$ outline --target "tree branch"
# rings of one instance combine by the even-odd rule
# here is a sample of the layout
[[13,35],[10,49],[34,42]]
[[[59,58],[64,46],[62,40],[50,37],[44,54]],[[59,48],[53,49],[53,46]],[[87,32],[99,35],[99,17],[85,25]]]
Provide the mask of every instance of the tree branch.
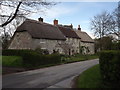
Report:
[[0,26],[1,27],[5,26],[11,22],[17,15],[17,13],[19,10],[19,8],[22,3],[23,2],[19,2],[19,3],[16,9],[14,14],[11,19],[7,20],[6,22],[1,25]]

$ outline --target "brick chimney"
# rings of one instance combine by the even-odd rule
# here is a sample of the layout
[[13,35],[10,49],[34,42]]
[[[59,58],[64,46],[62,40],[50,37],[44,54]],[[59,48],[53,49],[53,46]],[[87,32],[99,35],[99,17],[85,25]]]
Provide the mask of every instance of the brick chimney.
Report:
[[78,25],[78,30],[82,31],[81,30],[80,25]]
[[43,22],[43,18],[39,17],[41,18],[38,18],[38,22],[39,21]]
[[53,21],[54,25],[58,25],[58,20],[54,19],[56,20]]

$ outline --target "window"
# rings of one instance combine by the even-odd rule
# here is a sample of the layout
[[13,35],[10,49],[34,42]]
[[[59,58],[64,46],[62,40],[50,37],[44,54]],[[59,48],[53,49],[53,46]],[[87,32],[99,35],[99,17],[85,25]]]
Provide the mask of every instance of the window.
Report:
[[39,42],[42,43],[46,43],[44,42]]
[[46,48],[41,48],[42,50],[46,50]]

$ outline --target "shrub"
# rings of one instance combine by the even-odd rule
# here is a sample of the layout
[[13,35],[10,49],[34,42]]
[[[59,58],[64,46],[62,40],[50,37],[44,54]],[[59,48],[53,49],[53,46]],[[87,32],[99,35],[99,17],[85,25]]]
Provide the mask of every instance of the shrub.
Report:
[[117,84],[117,87],[120,83],[120,70],[119,72],[120,68],[120,59],[119,61],[120,57],[120,51],[103,51],[101,52],[100,53],[100,58],[99,56],[100,60],[99,62],[100,64],[100,68],[103,81],[103,82],[111,85],[115,85],[116,86]]
[[37,67],[43,65],[52,64],[56,64],[61,62],[61,58],[60,55],[56,54],[45,55],[41,55],[37,53],[32,53],[34,52],[30,53],[25,53],[23,57],[23,62],[26,67]]
[[52,64],[56,63],[60,63],[61,61],[61,56],[58,54],[50,54],[52,55],[47,55],[47,60],[50,60],[48,62]]
[[37,48],[34,50],[40,54],[47,55],[49,54],[49,51],[46,49],[42,50],[41,48]]

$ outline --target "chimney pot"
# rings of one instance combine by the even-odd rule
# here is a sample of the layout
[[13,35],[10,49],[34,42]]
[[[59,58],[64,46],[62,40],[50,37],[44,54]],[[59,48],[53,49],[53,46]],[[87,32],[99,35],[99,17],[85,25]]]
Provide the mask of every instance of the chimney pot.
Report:
[[70,26],[72,27],[70,28],[73,28],[72,22]]
[[43,22],[43,18],[39,17],[41,18],[38,18],[38,22],[39,21]]
[[58,20],[55,19],[54,21],[54,25],[58,25]]
[[80,25],[78,25],[78,30],[81,30]]

